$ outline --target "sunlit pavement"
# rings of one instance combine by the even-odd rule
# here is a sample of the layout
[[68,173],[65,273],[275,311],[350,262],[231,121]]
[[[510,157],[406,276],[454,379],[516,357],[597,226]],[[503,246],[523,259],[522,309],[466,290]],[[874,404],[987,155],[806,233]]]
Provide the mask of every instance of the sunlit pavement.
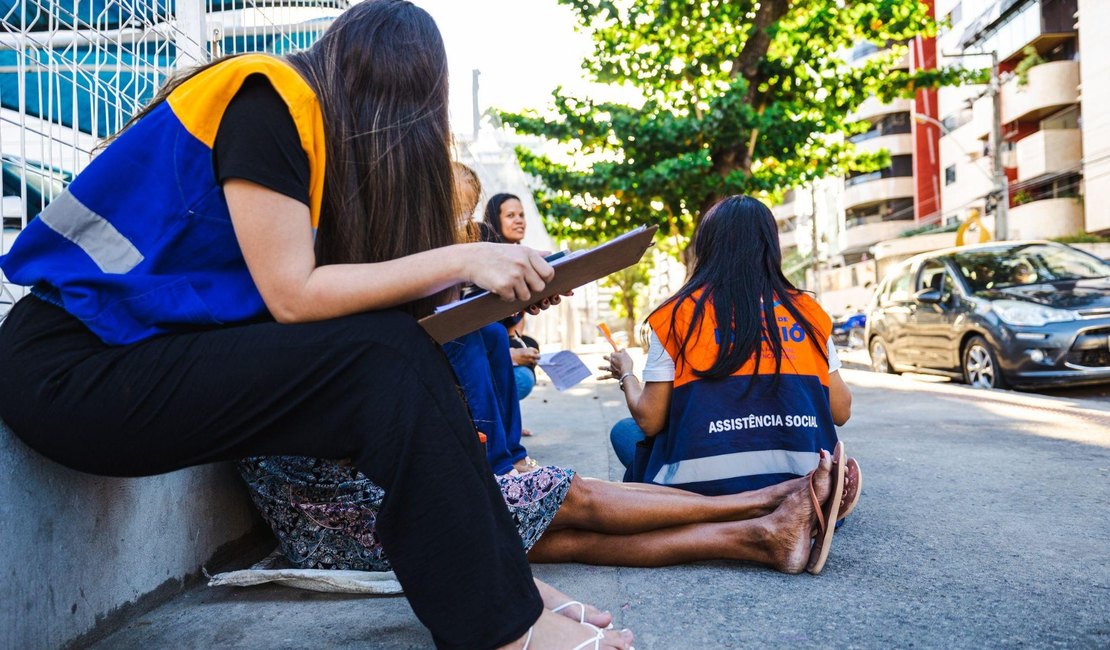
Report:
[[[1058,388],[1046,388],[1023,392],[1027,394],[1059,397],[1073,399],[1091,399],[1110,404],[1110,382],[1091,386],[1082,386]],[[870,368],[870,361],[867,351],[863,349],[848,350],[842,349],[838,353],[847,368],[866,370]],[[933,375],[916,373],[906,373],[905,377],[919,381],[930,382],[949,382],[948,378]]]
[[[660,569],[630,569],[576,565],[537,565],[536,574],[575,596],[614,611],[618,625],[634,629],[639,650],[732,647],[925,647],[929,648],[1030,646],[1105,647],[1110,644],[1110,404],[1094,400],[1008,392],[987,393],[949,382],[878,374],[847,368],[842,372],[854,391],[853,419],[840,432],[850,454],[858,458],[866,477],[861,504],[836,536],[829,562],[820,576],[790,576],[740,563],[714,562]],[[432,642],[403,599],[328,596],[279,587],[235,589],[199,587],[136,619],[97,648],[428,648]],[[621,470],[606,440],[609,427],[626,413],[616,382],[588,382],[559,394],[545,380],[524,403],[525,424],[538,435],[526,440],[531,454],[544,463],[568,465],[589,476],[616,478]],[[601,361],[597,353],[586,357],[592,368]]]

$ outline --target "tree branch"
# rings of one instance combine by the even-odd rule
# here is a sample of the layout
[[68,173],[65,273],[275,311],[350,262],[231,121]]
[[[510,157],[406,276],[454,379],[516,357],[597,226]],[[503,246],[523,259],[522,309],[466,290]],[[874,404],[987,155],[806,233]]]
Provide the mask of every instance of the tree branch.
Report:
[[[734,79],[738,76],[742,76],[746,79],[751,80],[757,75],[758,65],[765,57],[771,42],[771,38],[768,32],[769,27],[786,15],[791,6],[791,0],[761,0],[755,18],[748,31],[748,37],[743,48],[734,60],[730,75]],[[753,89],[749,85],[749,94]]]

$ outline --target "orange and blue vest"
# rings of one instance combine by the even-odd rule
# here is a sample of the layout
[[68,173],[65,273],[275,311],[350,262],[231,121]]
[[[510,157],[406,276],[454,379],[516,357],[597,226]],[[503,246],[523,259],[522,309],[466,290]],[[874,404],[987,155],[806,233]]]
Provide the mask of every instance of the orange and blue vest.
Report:
[[325,153],[322,112],[313,90],[287,62],[268,55],[247,55],[228,59],[188,79],[167,98],[113,141],[20,233],[8,254],[0,258],[0,268],[11,282],[32,287],[32,293],[67,310],[109,345],[129,344],[163,334],[266,317],[267,309],[248,271],[233,230],[226,199],[215,176],[212,150],[222,115],[244,81],[253,74],[264,74],[288,107],[310,165],[309,205],[313,228],[318,224],[323,194]]
[[[831,319],[807,294],[796,294],[797,307],[820,338],[813,342],[802,326],[777,302],[775,312],[783,349],[780,375],[775,379],[775,361],[771,349],[764,344],[758,369],[753,357],[728,378],[703,380],[694,371],[711,367],[725,334],[718,331],[712,305],[708,304],[682,358],[678,353],[693,316],[696,295],[677,305],[671,302],[649,317],[648,322],[676,365],[668,428],[655,437],[643,480],[709,495],[733,494],[758,489],[803,475],[817,466],[820,449],[833,450],[837,438],[831,414],[827,357],[822,354],[831,331]],[[676,315],[673,333],[671,314]]]

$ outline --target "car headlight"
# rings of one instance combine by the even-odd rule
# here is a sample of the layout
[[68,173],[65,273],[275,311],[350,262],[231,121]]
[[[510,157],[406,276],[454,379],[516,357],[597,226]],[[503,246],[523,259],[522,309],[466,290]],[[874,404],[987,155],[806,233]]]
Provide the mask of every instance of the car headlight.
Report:
[[1048,323],[1072,321],[1076,318],[1073,312],[1044,306],[1022,301],[1010,300],[997,300],[992,303],[992,308],[1002,321],[1012,325],[1025,326],[1041,326]]

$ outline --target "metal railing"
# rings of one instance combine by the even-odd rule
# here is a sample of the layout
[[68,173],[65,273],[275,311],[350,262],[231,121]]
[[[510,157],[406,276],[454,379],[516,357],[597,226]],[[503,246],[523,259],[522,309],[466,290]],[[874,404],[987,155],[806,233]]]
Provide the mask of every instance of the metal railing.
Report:
[[[2,230],[0,234],[0,255],[8,250],[18,232],[88,164],[98,143],[117,130],[156,94],[169,75],[219,56],[259,51],[281,54],[310,46],[348,4],[348,0],[0,0],[0,167],[3,173]],[[25,291],[0,279],[0,319]]]

